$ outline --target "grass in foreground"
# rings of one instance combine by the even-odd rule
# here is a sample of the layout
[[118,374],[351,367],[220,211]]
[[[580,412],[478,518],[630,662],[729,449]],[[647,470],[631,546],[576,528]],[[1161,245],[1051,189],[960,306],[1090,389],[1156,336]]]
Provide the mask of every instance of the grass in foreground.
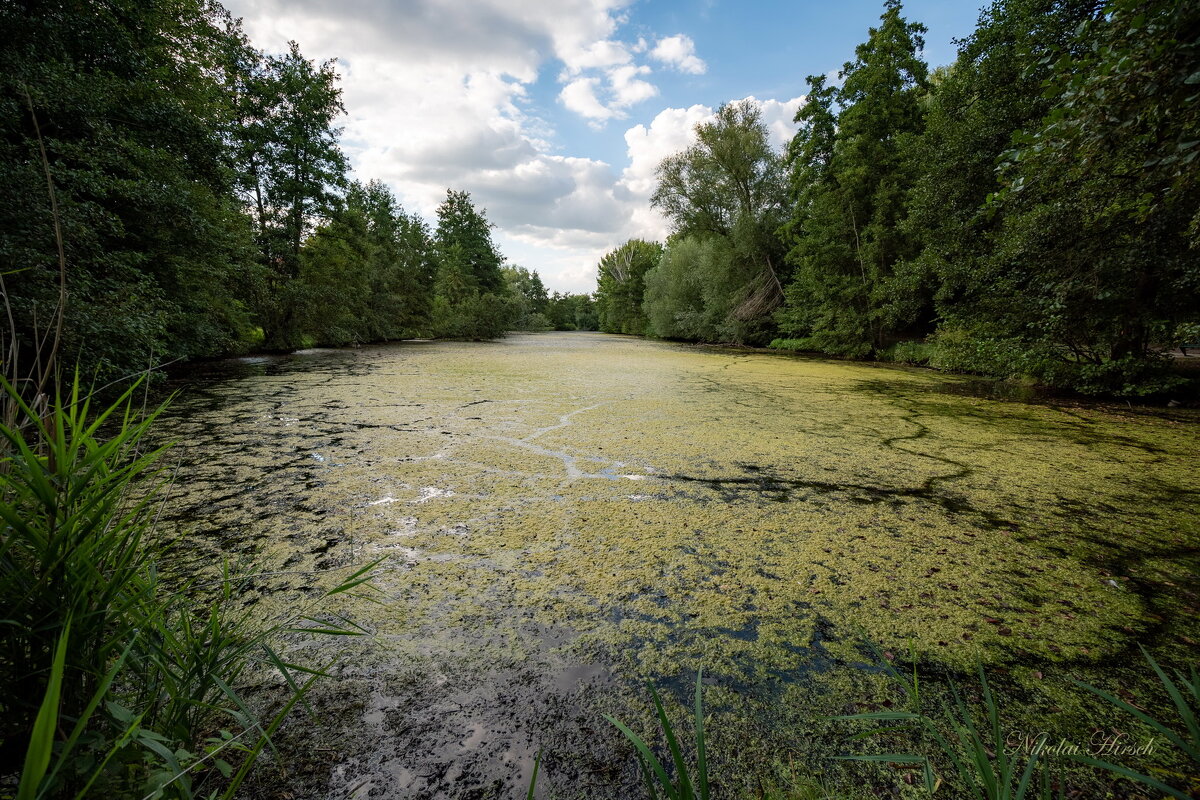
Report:
[[[243,580],[226,569],[214,590],[191,579],[168,586],[161,573],[170,566],[152,536],[167,475],[161,466],[162,449],[144,450],[143,438],[162,408],[140,415],[131,389],[114,403],[95,412],[76,379],[67,397],[59,396],[38,414],[7,381],[0,389],[16,412],[0,430],[0,520],[5,528],[0,548],[0,607],[6,608],[0,652],[0,735],[8,752],[24,751],[16,800],[74,797],[151,798],[233,797],[278,727],[324,673],[321,668],[289,662],[276,648],[282,634],[356,635],[364,632],[348,621],[322,612],[324,598],[363,587],[374,564],[356,569],[324,596],[278,620],[263,622],[236,603]],[[277,674],[279,691],[273,712],[254,710],[240,688],[264,668]]]

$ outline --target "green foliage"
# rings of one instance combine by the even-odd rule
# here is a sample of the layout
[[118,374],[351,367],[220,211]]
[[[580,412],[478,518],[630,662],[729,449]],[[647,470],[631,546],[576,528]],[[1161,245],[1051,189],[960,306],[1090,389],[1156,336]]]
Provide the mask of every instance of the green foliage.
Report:
[[1189,792],[1181,791],[1166,784],[1161,780],[1113,763],[1081,755],[1074,757],[1080,762],[1112,772],[1181,800],[1195,797],[1200,787],[1200,727],[1200,676],[1195,665],[1191,667],[1189,676],[1177,670],[1173,680],[1147,651],[1139,644],[1141,651],[1154,672],[1171,703],[1177,727],[1151,716],[1142,709],[1105,691],[1075,680],[1077,685],[1100,698],[1110,705],[1133,716],[1165,740],[1180,749],[1192,767]]
[[[951,686],[953,700],[933,713],[923,710],[920,680],[913,654],[911,675],[899,672],[888,655],[876,650],[878,661],[888,678],[904,692],[903,708],[841,716],[837,720],[868,723],[869,727],[853,739],[901,736],[906,741],[932,744],[937,760],[920,753],[880,753],[840,757],[846,760],[918,765],[923,773],[925,789],[932,794],[947,782],[956,795],[981,800],[1019,800],[1036,797],[1043,799],[1068,796],[1061,769],[1056,769],[1044,738],[1038,740],[1023,757],[1013,751],[1001,714],[1000,706],[981,667],[978,674],[981,708],[973,707],[956,687]],[[1200,678],[1194,665],[1188,675],[1176,670],[1172,679],[1145,649],[1141,650],[1171,703],[1171,722],[1155,718],[1142,708],[1079,680],[1073,683],[1117,709],[1130,714],[1158,736],[1175,746],[1192,767],[1200,763]],[[1159,769],[1157,778],[1080,752],[1067,751],[1065,757],[1082,764],[1100,768],[1181,800],[1194,796],[1197,781],[1192,776]],[[936,772],[939,762],[948,768],[944,779]]]
[[496,249],[491,237],[491,230],[494,226],[487,220],[485,214],[474,207],[468,192],[448,190],[446,199],[437,209],[438,221],[434,238],[439,258],[454,260],[460,263],[470,287],[483,292],[502,293],[507,289],[501,267],[503,258]]
[[53,316],[59,294],[55,234],[61,232],[68,297],[60,349],[104,381],[145,368],[155,360],[235,351],[250,321],[238,288],[250,279],[252,234],[233,194],[223,135],[230,110],[224,77],[232,24],[220,6],[197,0],[170,0],[166,2],[78,7],[47,4],[3,4],[0,18],[0,178],[6,188],[0,201],[0,266],[24,364],[33,363],[37,328]]
[[[298,606],[282,619],[268,621],[235,601],[243,580],[225,573],[214,593],[187,576],[164,576],[150,536],[163,475],[157,466],[161,450],[144,450],[141,441],[158,412],[137,415],[130,389],[114,404],[95,413],[75,382],[68,397],[58,397],[43,413],[34,412],[5,381],[5,402],[16,409],[12,424],[1,425],[0,516],[5,531],[0,546],[0,601],[6,610],[0,658],[0,735],[7,744],[28,743],[17,795],[24,799],[76,796],[192,798],[204,788],[208,796],[232,797],[270,736],[322,672],[285,661],[274,648],[281,635],[355,634],[356,627],[315,618],[321,600]],[[239,691],[252,669],[277,671],[284,703],[272,717],[260,719]],[[323,597],[361,587],[374,564],[358,569]],[[207,607],[194,598],[213,596]]]
[[519,303],[514,303],[501,266],[503,260],[491,239],[491,224],[482,212],[475,209],[468,193],[451,191],[437,210],[438,222],[433,239],[437,266],[431,314],[431,328],[435,336],[479,340],[499,337],[517,322],[521,311]]
[[[0,175],[9,189],[0,202],[0,286],[13,316],[12,356],[25,365],[49,358],[38,346],[65,296],[58,351],[104,383],[174,359],[237,353],[255,346],[284,351],[307,343],[344,344],[428,334],[435,263],[430,231],[419,218],[405,214],[382,183],[346,185],[347,162],[333,121],[344,112],[333,62],[314,63],[293,42],[282,55],[258,52],[224,8],[204,0],[168,0],[130,5],[103,3],[67,8],[41,4],[6,5],[0,11],[0,26],[11,33],[0,46]],[[504,294],[495,252],[477,274],[485,293]],[[474,259],[480,239],[467,236],[463,244]]]
[[550,301],[547,291],[537,272],[516,266],[506,266],[502,268],[514,306],[514,321],[511,326],[514,330],[527,331],[540,331],[551,330],[553,326],[546,314]]
[[1052,75],[1054,60],[1074,47],[1074,30],[1095,12],[1096,0],[998,0],[983,10],[976,31],[960,43],[958,57],[952,66],[936,73],[926,105],[925,128],[911,157],[918,177],[910,195],[906,228],[919,239],[922,248],[912,267],[937,281],[936,304],[940,317],[965,322],[989,318],[991,311],[980,306],[994,278],[988,264],[1000,218],[986,204],[988,196],[1001,188],[996,176],[996,162],[1010,147],[1015,133],[1038,124],[1055,103],[1055,94],[1043,92],[1042,82]]
[[717,338],[705,313],[704,290],[707,276],[722,264],[714,264],[712,253],[717,240],[685,236],[671,240],[658,265],[646,274],[644,308],[647,321],[647,332],[656,337],[701,340],[712,340]]
[[[911,676],[899,672],[886,657],[879,659],[885,673],[904,693],[906,709],[871,712],[841,716],[837,720],[869,723],[871,727],[853,738],[860,739],[911,733],[921,740],[932,744],[950,767],[948,779],[957,795],[978,800],[1022,800],[1035,797],[1048,800],[1052,797],[1049,762],[1043,764],[1040,781],[1033,780],[1042,754],[1039,749],[1025,755],[1024,760],[1012,753],[1001,719],[1000,708],[980,667],[979,676],[982,698],[982,716],[970,706],[956,688],[952,687],[953,701],[944,708],[939,716],[931,716],[922,710],[920,682],[914,653]],[[944,783],[935,770],[935,762],[928,755],[916,753],[878,753],[840,757],[847,760],[917,765],[921,771],[926,792],[933,793]]]
[[[997,0],[984,10],[974,33],[961,42],[956,63],[929,76],[919,57],[923,27],[903,21],[898,0],[887,1],[882,21],[841,72],[845,84],[835,89],[815,75],[788,153],[791,218],[780,229],[796,271],[776,319],[789,347],[852,357],[878,355],[1000,377],[1016,376],[1089,394],[1154,395],[1180,386],[1160,352],[1183,339],[1200,317],[1200,273],[1195,256],[1200,204],[1200,145],[1192,141],[1200,118],[1200,47],[1193,36],[1198,20],[1195,4],[1164,0],[1148,4],[1127,0]],[[935,333],[932,352],[884,352],[890,341]]]
[[1085,394],[1099,395],[1106,394],[1128,397],[1161,395],[1182,386],[1185,379],[1171,373],[1169,355],[1151,354],[1092,362],[1075,360],[1066,345],[1008,335],[999,325],[955,326],[947,324],[931,337],[932,350],[928,360],[929,365],[939,369],[1013,379],[1024,379],[1046,385],[1072,388]]
[[995,213],[1002,215],[982,309],[1011,336],[1051,346],[1069,368],[1067,385],[1085,391],[1126,392],[1155,372],[1154,344],[1173,341],[1179,326],[1200,319],[1200,269],[1193,249],[1200,190],[1192,142],[1200,117],[1200,49],[1193,35],[1200,18],[1196,4],[1167,1],[1146,3],[1118,0],[1106,6],[1104,14],[1079,28],[1073,51],[1059,57],[1045,88],[1057,100],[1040,124],[1017,136],[1017,147],[1006,155],[1002,176],[1006,188],[995,199]]
[[923,365],[928,364],[933,353],[934,347],[926,342],[898,342],[882,351],[881,360],[914,365]]
[[550,297],[545,312],[548,322],[553,330],[562,331],[576,330],[587,331],[599,330],[599,323],[597,309],[597,302],[591,295],[554,292]]
[[786,289],[786,308],[775,316],[783,332],[808,338],[823,352],[862,358],[883,347],[887,339],[927,316],[926,287],[920,276],[903,266],[916,251],[914,238],[903,229],[907,194],[915,179],[908,155],[923,127],[922,99],[927,88],[927,67],[920,57],[925,27],[902,18],[898,0],[887,0],[881,26],[870,30],[868,40],[856,49],[856,60],[844,64],[841,88],[826,87],[824,77],[809,76],[810,99],[796,115],[801,128],[789,150],[789,183],[793,202],[791,218],[781,231],[790,246],[787,259],[795,266],[795,276]]
[[[767,130],[761,120],[761,109],[755,102],[745,101],[720,107],[715,120],[697,125],[695,145],[663,161],[658,170],[659,183],[651,203],[664,212],[672,224],[672,239],[653,280],[657,287],[652,295],[647,274],[644,308],[651,334],[656,336],[753,343],[767,342],[772,327],[770,315],[783,300],[783,248],[775,232],[784,219],[784,179],[781,159],[770,146]],[[687,266],[692,255],[705,258]],[[678,245],[681,239],[704,245]],[[688,277],[693,270],[701,277]]]
[[258,324],[264,329],[267,348],[287,350],[297,346],[303,334],[303,309],[315,301],[309,284],[301,278],[302,246],[319,223],[330,218],[339,205],[338,190],[344,186],[347,161],[338,144],[339,130],[333,127],[333,120],[345,111],[332,60],[319,65],[304,57],[295,42],[289,43],[289,52],[281,56],[263,55],[245,46],[241,55],[241,81],[234,111],[239,123],[234,129],[236,165],[242,197],[253,223],[259,251],[259,267],[251,298]]
[[810,339],[802,338],[776,338],[771,341],[768,346],[773,349],[800,352],[814,352],[818,351],[818,347]]
[[646,273],[657,265],[662,256],[663,250],[662,245],[633,238],[607,254],[601,260],[598,267],[598,285],[596,296],[599,329],[606,332],[642,335],[647,332],[647,322],[643,307]]
[[648,685],[654,704],[661,732],[666,741],[674,768],[674,778],[644,739],[614,717],[605,714],[605,719],[617,727],[630,743],[634,746],[648,796],[653,800],[708,800],[710,791],[705,736],[701,670],[697,675],[694,700],[694,770],[690,769],[679,739],[667,716],[660,697],[652,684]]
[[426,223],[403,212],[389,189],[375,180],[366,185],[352,184],[341,209],[336,212],[330,222],[318,229],[302,246],[300,273],[292,283],[296,331],[324,344],[339,345],[404,338],[425,330],[429,323],[429,290],[433,268],[433,252]]

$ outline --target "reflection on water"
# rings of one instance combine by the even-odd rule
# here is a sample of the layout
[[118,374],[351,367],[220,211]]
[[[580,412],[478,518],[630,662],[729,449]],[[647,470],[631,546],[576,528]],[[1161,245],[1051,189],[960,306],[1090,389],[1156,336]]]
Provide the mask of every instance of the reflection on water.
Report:
[[[806,724],[872,683],[858,646],[863,636],[900,651],[915,641],[933,671],[961,669],[977,660],[1014,666],[1038,664],[1049,678],[1024,688],[1041,693],[1067,677],[1048,663],[1095,670],[1139,638],[1197,634],[1192,616],[1172,612],[1179,597],[1197,590],[1196,425],[1074,403],[1026,405],[962,391],[963,380],[915,370],[692,348],[596,334],[515,335],[499,343],[414,343],[247,358],[203,366],[179,380],[182,392],[159,432],[177,443],[178,478],[167,516],[195,570],[210,569],[232,554],[267,574],[256,584],[264,609],[321,584],[320,571],[382,557],[378,600],[352,609],[377,635],[340,649],[339,677],[318,694],[327,719],[302,764],[290,767],[295,797],[511,797],[543,747],[545,797],[617,796],[636,779],[625,748],[599,714],[648,719],[641,678],[649,677],[682,701],[699,665],[705,667],[709,705],[721,719],[710,748],[731,788],[794,750]],[[287,736],[314,735],[298,723]]]

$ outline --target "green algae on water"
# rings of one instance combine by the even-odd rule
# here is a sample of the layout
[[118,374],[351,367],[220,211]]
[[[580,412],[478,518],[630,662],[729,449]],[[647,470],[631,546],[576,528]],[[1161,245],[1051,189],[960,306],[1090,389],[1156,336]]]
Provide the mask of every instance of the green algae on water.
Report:
[[[779,743],[801,736],[795,704],[819,704],[856,684],[864,639],[897,653],[913,647],[933,672],[962,675],[979,662],[1011,675],[1014,688],[1057,708],[1068,704],[1069,673],[1101,677],[1139,641],[1194,658],[1200,513],[1195,506],[1200,438],[1194,414],[1147,415],[1102,406],[1010,403],[954,391],[958,379],[921,370],[706,350],[593,334],[513,335],[501,343],[423,343],[310,353],[202,385],[174,406],[163,433],[180,443],[180,491],[169,512],[200,564],[237,552],[279,577],[262,583],[262,603],[285,602],[332,566],[382,557],[382,602],[354,609],[378,635],[365,645],[376,686],[398,668],[435,675],[449,664],[504,693],[488,664],[566,674],[585,667],[608,682],[588,695],[594,707],[617,711],[636,700],[641,676],[682,687],[702,664],[731,710],[755,697],[756,763],[775,759]],[[395,711],[393,760],[355,755],[376,786],[416,796],[457,791],[427,763],[448,758],[460,779],[516,781],[513,764],[497,772],[485,737],[467,749],[435,747],[412,732],[420,707]],[[401,773],[381,767],[397,758],[407,765]],[[562,697],[582,689],[559,684]]]

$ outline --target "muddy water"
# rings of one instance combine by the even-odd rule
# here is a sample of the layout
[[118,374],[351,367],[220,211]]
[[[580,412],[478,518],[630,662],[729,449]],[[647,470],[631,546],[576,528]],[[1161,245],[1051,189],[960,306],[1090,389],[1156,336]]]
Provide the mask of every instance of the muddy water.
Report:
[[811,766],[842,745],[813,721],[816,714],[844,709],[848,696],[882,692],[860,645],[867,639],[899,653],[914,644],[930,674],[952,674],[981,661],[1006,676],[1028,715],[1087,713],[1066,694],[1070,675],[1102,678],[1128,668],[1134,642],[1195,656],[1200,432],[1193,414],[990,399],[968,390],[963,380],[926,371],[699,349],[598,334],[515,335],[499,343],[414,343],[229,362],[189,376],[161,429],[174,442],[179,478],[167,516],[197,570],[232,557],[265,573],[240,601],[261,604],[265,616],[311,595],[347,566],[381,559],[373,602],[352,599],[337,606],[374,633],[369,639],[294,642],[293,658],[338,665],[315,699],[320,721],[301,718],[284,733],[294,745],[265,797],[508,797],[527,781],[535,753],[544,751],[543,797],[621,797],[634,778],[628,752],[600,714],[647,720],[642,677],[663,687],[675,708],[701,665],[714,721],[712,752],[728,790],[743,790],[796,758]]

